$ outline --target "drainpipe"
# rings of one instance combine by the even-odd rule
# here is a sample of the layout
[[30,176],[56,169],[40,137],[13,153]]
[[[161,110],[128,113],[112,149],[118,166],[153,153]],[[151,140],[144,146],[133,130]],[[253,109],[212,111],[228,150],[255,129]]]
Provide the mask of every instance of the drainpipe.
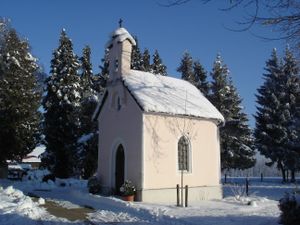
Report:
[[144,189],[144,168],[145,170],[144,161],[145,163],[144,154],[144,149],[145,151],[144,146],[144,118],[145,116],[142,111],[141,113],[142,113],[141,133],[142,137],[141,144],[141,187],[140,185],[141,191],[141,199],[139,200],[143,201],[143,193],[142,193]]

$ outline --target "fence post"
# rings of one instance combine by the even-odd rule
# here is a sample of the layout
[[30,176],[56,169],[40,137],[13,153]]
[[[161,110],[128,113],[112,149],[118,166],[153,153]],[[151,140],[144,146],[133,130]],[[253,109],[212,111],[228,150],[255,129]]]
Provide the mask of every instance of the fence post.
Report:
[[188,185],[185,185],[185,207],[188,207]]
[[179,193],[179,184],[176,185],[177,197],[177,206],[180,206]]
[[246,194],[248,197],[249,193],[249,181],[247,176],[246,181]]
[[261,173],[261,182],[263,182],[263,173]]
[[225,172],[224,181],[225,185],[227,182],[227,174]]

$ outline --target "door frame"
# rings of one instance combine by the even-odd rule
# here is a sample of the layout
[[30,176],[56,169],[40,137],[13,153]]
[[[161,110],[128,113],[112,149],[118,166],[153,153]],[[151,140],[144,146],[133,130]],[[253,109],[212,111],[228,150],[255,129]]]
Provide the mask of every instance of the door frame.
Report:
[[114,173],[115,179],[115,185],[114,183],[115,194],[120,195],[120,191],[119,188],[121,187],[125,180],[125,153],[124,148],[122,144],[120,144],[117,148],[115,156],[115,175]]
[[118,138],[114,141],[114,144],[112,145],[110,163],[111,161],[110,178],[110,186],[112,190],[115,189],[115,183],[116,163],[116,157],[117,151],[119,146],[122,145],[124,153],[124,180],[128,179],[127,178],[127,156],[126,152],[127,152],[125,143],[122,139]]

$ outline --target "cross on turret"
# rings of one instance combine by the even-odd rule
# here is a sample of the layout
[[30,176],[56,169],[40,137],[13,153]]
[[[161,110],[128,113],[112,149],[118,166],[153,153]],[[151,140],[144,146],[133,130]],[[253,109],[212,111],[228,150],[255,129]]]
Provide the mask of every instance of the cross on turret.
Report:
[[123,21],[120,17],[119,24],[120,29],[122,26]]

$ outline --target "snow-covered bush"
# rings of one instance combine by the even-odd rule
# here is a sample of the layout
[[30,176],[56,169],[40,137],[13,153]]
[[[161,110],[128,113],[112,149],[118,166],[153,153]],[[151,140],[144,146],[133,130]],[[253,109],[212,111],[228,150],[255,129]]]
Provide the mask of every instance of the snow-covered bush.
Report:
[[93,177],[89,178],[87,185],[89,193],[96,194],[100,192],[101,188],[100,180],[95,176],[91,176]]
[[51,174],[48,174],[44,176],[42,180],[44,182],[48,182],[50,180],[54,182],[55,182],[56,178],[55,179],[55,175]]
[[291,194],[287,193],[279,202],[279,208],[281,211],[282,212],[280,216],[280,223],[286,225],[295,225],[300,224],[300,193],[295,193]]
[[230,189],[236,201],[239,201],[243,202],[243,201],[246,197],[247,199],[246,188],[244,185],[240,184],[234,184],[230,186]]

